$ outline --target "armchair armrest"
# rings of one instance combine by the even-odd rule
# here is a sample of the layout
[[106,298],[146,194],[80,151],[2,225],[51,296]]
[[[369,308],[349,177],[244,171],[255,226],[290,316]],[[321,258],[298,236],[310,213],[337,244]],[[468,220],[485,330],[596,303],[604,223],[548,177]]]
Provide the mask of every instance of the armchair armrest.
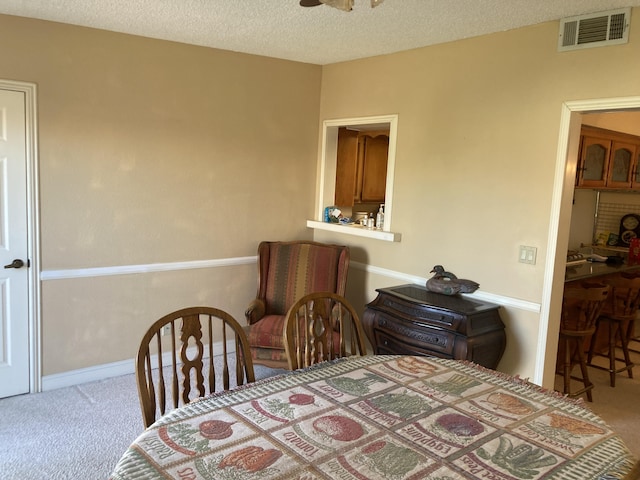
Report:
[[249,305],[245,311],[245,317],[249,325],[255,323],[265,315],[265,302],[259,298],[255,298]]

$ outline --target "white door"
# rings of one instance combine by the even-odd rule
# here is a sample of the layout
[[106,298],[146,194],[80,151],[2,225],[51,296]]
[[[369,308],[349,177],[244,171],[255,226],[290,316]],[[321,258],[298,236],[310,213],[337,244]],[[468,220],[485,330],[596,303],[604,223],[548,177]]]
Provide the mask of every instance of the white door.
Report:
[[27,181],[25,92],[0,89],[0,398],[29,392],[30,381],[29,374],[29,298],[27,216]]

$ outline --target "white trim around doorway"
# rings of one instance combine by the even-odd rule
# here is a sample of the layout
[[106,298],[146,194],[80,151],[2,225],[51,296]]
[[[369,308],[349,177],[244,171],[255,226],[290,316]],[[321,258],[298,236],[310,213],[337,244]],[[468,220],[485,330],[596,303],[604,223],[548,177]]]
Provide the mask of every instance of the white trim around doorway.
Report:
[[570,225],[566,222],[562,223],[562,219],[570,216],[577,162],[577,152],[581,122],[580,114],[597,113],[640,109],[640,96],[596,99],[568,101],[562,104],[556,163],[549,229],[548,248],[543,286],[540,323],[535,370],[533,383],[553,388],[557,342],[557,334],[550,337],[550,333],[558,331],[563,289],[565,269],[566,251]]

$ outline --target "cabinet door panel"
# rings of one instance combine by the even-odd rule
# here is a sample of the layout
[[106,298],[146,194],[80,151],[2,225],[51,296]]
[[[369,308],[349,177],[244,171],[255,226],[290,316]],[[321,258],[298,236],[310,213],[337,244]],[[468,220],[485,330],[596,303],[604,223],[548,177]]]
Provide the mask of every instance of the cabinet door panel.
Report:
[[578,186],[601,187],[605,185],[607,176],[607,165],[609,154],[611,147],[611,141],[599,138],[585,137],[583,139],[580,167],[580,173],[578,182]]
[[340,128],[338,134],[335,198],[335,205],[344,206],[353,206],[356,189],[357,172],[358,168],[357,162],[358,142],[358,132],[344,128]]
[[632,169],[632,186],[631,184],[632,189],[640,189],[640,146],[636,146],[636,152]]
[[612,148],[607,186],[615,188],[627,188],[631,187],[631,181],[633,162],[636,155],[636,145],[614,141],[612,144]]
[[386,181],[389,141],[389,137],[385,135],[379,135],[375,137],[365,137],[364,147],[362,189],[361,197],[363,202],[384,202],[386,186]]

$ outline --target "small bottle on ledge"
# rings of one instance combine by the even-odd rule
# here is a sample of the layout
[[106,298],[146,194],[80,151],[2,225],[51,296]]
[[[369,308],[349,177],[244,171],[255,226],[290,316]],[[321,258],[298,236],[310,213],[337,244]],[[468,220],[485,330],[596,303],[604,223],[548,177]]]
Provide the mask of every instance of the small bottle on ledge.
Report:
[[382,230],[384,225],[384,204],[380,204],[379,211],[377,212],[376,219],[376,228]]

